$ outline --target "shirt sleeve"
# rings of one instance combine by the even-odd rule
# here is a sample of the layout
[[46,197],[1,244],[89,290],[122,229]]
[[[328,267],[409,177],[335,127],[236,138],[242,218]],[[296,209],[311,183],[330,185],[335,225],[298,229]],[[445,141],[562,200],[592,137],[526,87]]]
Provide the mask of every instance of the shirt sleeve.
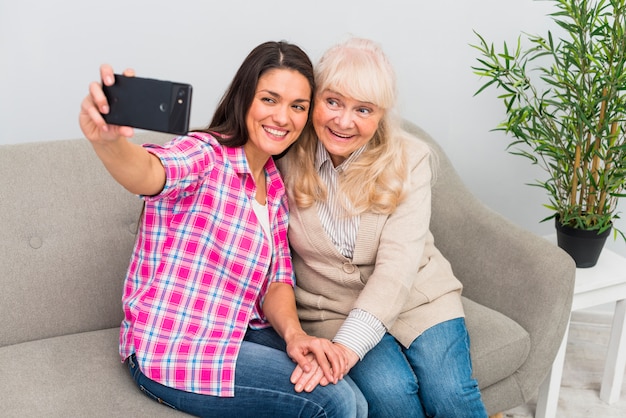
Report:
[[178,198],[195,193],[201,181],[214,166],[217,156],[213,147],[194,137],[188,136],[180,136],[161,146],[156,144],[143,144],[145,149],[159,158],[165,170],[166,176],[166,182],[162,191],[154,196],[143,196],[147,200],[158,200],[164,198]]
[[341,344],[352,350],[362,359],[368,351],[378,344],[387,331],[381,321],[366,311],[359,309],[353,309],[348,316],[338,331],[333,341]]

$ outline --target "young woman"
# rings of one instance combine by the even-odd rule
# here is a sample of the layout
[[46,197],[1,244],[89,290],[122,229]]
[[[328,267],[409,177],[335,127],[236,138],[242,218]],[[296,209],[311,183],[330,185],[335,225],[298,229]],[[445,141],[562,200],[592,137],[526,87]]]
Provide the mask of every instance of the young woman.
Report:
[[[100,83],[91,83],[89,95],[84,99],[79,117],[81,129],[112,176],[129,191],[144,197],[145,209],[125,283],[123,298],[124,315],[120,335],[120,352],[140,390],[162,403],[197,416],[238,417],[356,417],[356,394],[340,376],[345,367],[344,359],[330,341],[305,334],[298,321],[293,290],[294,281],[287,237],[287,203],[284,186],[271,157],[282,152],[298,138],[307,122],[314,90],[312,64],[301,48],[284,42],[267,42],[254,49],[241,65],[207,129],[176,138],[164,145],[135,145],[126,139],[134,134],[132,128],[107,125],[102,117],[109,109]],[[247,330],[271,327],[284,339],[289,354],[243,340]],[[308,378],[290,381],[294,361],[318,381],[335,383],[327,386],[306,386]],[[114,82],[112,68],[106,65],[101,68],[102,81],[109,86]]]
[[351,39],[328,50],[315,68],[316,91],[311,130],[305,128],[303,136],[279,163],[287,185],[290,205],[289,237],[297,280],[296,296],[301,323],[309,334],[331,339],[343,350],[350,376],[367,398],[370,417],[487,417],[476,381],[472,377],[469,343],[461,300],[461,284],[455,277],[448,262],[436,248],[429,228],[433,154],[425,143],[403,131],[393,113],[396,91],[394,70],[378,44],[364,39]]

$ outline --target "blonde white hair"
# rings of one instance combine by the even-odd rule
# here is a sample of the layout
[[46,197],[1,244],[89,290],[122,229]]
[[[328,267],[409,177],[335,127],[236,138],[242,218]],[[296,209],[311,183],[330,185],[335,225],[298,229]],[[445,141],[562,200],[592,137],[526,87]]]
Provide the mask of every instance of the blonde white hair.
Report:
[[[339,189],[349,200],[352,213],[357,214],[367,211],[389,214],[393,212],[405,195],[408,185],[408,169],[403,149],[404,137],[409,135],[400,127],[400,119],[395,115],[396,93],[396,77],[392,65],[380,46],[371,40],[360,38],[353,38],[332,47],[325,52],[315,67],[315,80],[318,95],[327,90],[332,90],[360,101],[373,103],[384,111],[374,136],[367,144],[363,153],[341,173]],[[315,169],[315,151],[318,139],[310,123],[294,146],[295,157],[291,156],[284,171],[286,184],[299,207],[310,207],[315,201],[326,200],[326,189]]]

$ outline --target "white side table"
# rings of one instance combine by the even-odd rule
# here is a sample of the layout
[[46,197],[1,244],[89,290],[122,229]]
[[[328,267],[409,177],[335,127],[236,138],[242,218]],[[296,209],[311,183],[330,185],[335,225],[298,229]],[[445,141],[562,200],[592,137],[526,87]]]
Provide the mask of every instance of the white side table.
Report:
[[[620,395],[626,362],[626,258],[604,248],[596,265],[590,268],[576,269],[576,275],[572,311],[583,309],[599,305],[615,302],[615,306],[610,337],[601,386],[600,398],[610,404],[616,402]],[[569,323],[550,372],[539,389],[538,399],[535,418],[552,418],[556,416],[563,368],[567,343]],[[550,237],[551,241],[556,242],[555,237]]]

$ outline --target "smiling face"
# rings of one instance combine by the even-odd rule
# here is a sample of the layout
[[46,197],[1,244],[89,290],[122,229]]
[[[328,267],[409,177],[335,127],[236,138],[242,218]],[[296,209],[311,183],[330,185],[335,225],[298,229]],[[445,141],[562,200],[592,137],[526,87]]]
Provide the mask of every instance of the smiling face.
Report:
[[360,101],[349,96],[344,95],[339,92],[328,89],[317,94],[312,117],[312,122],[317,136],[329,153],[335,166],[339,165],[355,151],[367,143],[374,135],[384,114],[384,110],[372,103]]
[[278,68],[267,71],[259,79],[254,97],[246,116],[246,124],[249,135],[249,139],[244,147],[249,161],[258,159],[264,163],[269,156],[279,154],[286,150],[288,146],[297,140],[307,122],[310,103],[311,89],[307,78],[295,70]]

